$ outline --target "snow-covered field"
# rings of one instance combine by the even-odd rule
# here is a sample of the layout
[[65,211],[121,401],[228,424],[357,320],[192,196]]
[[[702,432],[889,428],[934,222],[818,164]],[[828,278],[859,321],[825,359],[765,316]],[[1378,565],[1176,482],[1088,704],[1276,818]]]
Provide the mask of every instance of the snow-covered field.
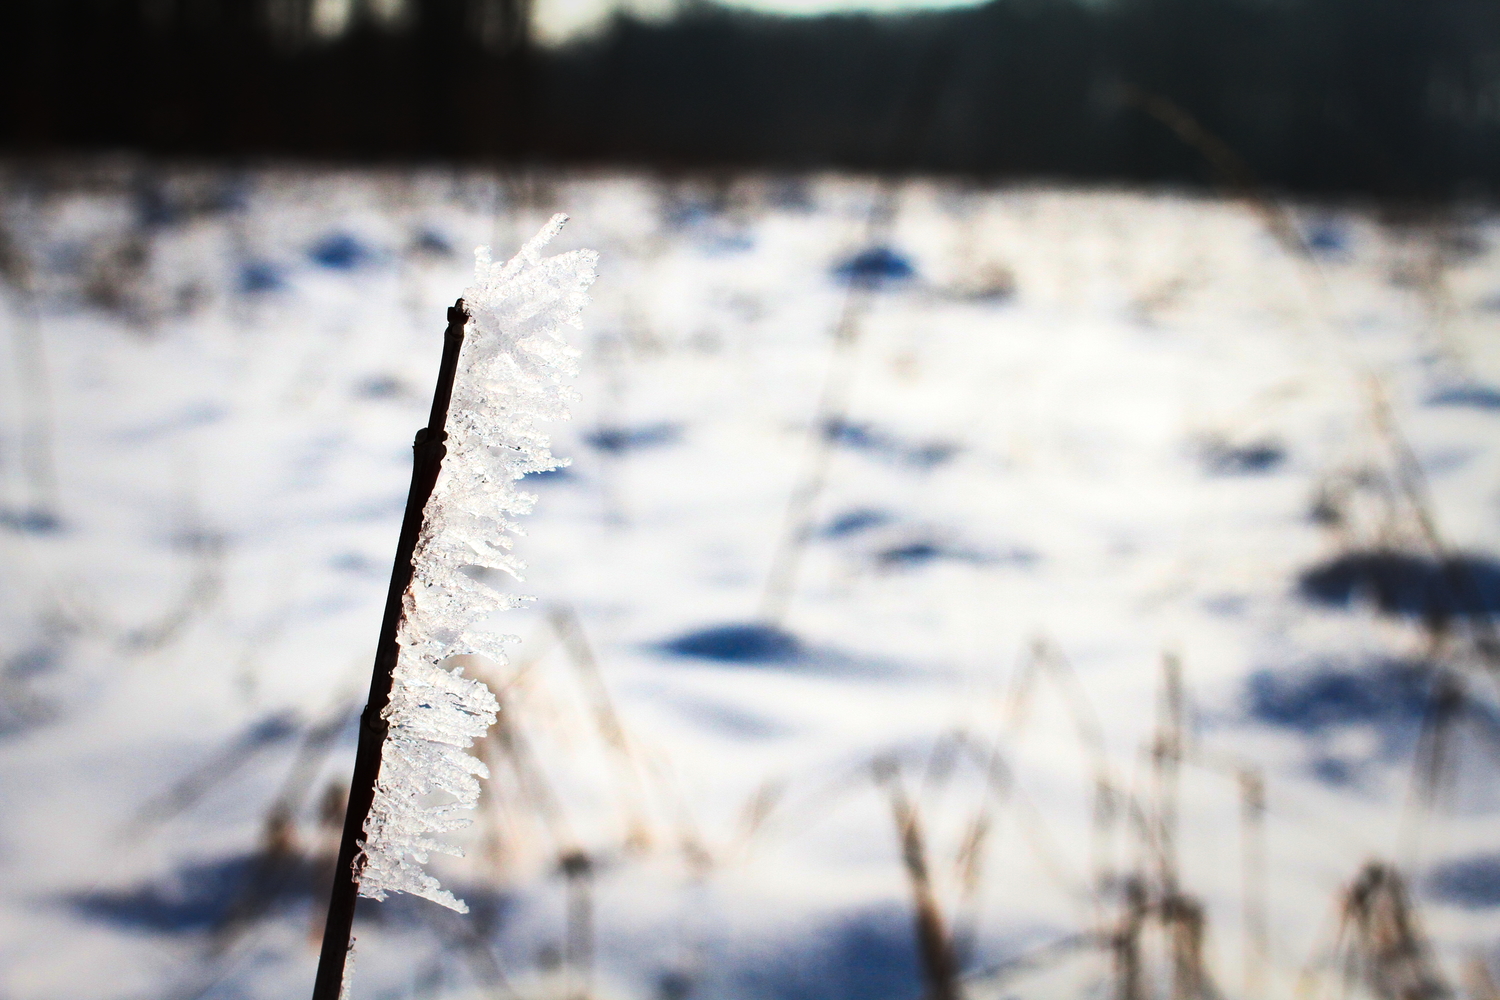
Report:
[[[470,662],[502,696],[502,721],[481,750],[495,775],[458,859],[433,866],[474,911],[464,918],[417,899],[361,903],[355,997],[914,998],[923,988],[895,813],[916,814],[937,909],[976,998],[1113,996],[1116,964],[1092,933],[1118,927],[1129,881],[1202,904],[1206,969],[1223,996],[1292,997],[1298,985],[1336,995],[1341,894],[1372,859],[1402,871],[1444,976],[1460,984],[1500,941],[1500,713],[1482,645],[1500,593],[1500,219],[1481,213],[1401,220],[1354,208],[1267,208],[1183,194],[911,182],[895,192],[889,229],[870,219],[881,190],[857,177],[701,179],[209,169],[90,163],[48,173],[13,163],[0,172],[5,356],[0,369],[0,996],[13,999],[298,997],[309,992],[334,832],[409,475],[411,435],[424,421],[448,306],[469,281],[476,244],[507,255],[556,209],[574,217],[556,246],[601,252],[574,417],[553,439],[572,467],[541,478],[521,552],[535,606],[496,619],[519,638],[508,666]],[[1154,931],[1142,937],[1155,993],[1165,990],[1166,946]],[[1171,677],[1181,677],[1181,739],[1174,738]]]

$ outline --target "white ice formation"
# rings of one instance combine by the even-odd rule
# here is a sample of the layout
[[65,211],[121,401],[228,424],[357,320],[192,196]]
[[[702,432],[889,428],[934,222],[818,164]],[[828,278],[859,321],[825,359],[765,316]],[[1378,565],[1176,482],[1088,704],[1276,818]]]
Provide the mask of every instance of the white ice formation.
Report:
[[478,777],[489,777],[484,764],[465,750],[494,723],[499,705],[483,682],[441,665],[445,657],[476,653],[503,663],[505,637],[476,627],[497,610],[517,607],[529,598],[496,592],[463,571],[468,567],[502,570],[517,578],[524,566],[511,552],[509,533],[522,533],[513,518],[529,512],[537,498],[515,486],[524,475],[568,464],[554,457],[537,421],[565,419],[574,394],[564,381],[576,373],[578,352],[563,339],[561,327],[579,327],[598,254],[583,249],[543,258],[541,251],[567,220],[558,213],[509,262],[495,265],[486,246],[476,250],[476,281],[463,295],[470,314],[447,422],[447,452],[439,480],[424,510],[424,523],[413,558],[414,580],[404,596],[398,640],[401,647],[390,699],[383,716],[389,724],[376,791],[356,868],[361,895],[382,900],[391,892],[408,892],[464,913],[468,908],[421,867],[434,851],[462,857],[462,850],[429,836],[464,827],[479,795]]
[[356,961],[356,954],[355,949],[356,939],[351,936],[346,952],[338,1000],[352,1000],[352,982],[354,974]]

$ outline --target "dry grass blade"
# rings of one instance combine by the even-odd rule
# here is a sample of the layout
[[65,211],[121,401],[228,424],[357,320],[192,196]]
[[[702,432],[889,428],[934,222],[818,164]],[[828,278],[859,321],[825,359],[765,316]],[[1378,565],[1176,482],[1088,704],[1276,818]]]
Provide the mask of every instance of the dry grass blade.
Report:
[[1445,797],[1452,775],[1451,759],[1456,727],[1469,704],[1462,679],[1440,666],[1434,673],[1413,758],[1409,789],[1400,827],[1400,857],[1403,864],[1415,864],[1420,855],[1422,832],[1429,814]]
[[567,925],[563,957],[567,1000],[588,1000],[593,990],[594,933],[593,918],[593,861],[585,851],[575,849],[564,853],[559,860],[559,867],[565,878],[567,899]]
[[[1018,731],[1024,726],[1027,712],[1036,690],[1036,680],[1040,677],[1049,678],[1062,699],[1072,721],[1076,738],[1087,758],[1087,765],[1093,788],[1090,849],[1095,891],[1102,894],[1114,879],[1114,830],[1119,811],[1116,779],[1110,763],[1102,723],[1072,662],[1045,636],[1033,640],[1028,656],[1021,663],[1007,700],[1011,725]],[[1101,909],[1097,915],[1102,929],[1104,916]]]
[[1180,771],[1184,753],[1184,722],[1185,700],[1180,659],[1168,653],[1163,658],[1163,685],[1159,722],[1151,749],[1155,798],[1155,830],[1159,865],[1158,878],[1164,894],[1168,897],[1176,896],[1179,882],[1176,846],[1178,831],[1178,795]]
[[1367,863],[1343,896],[1341,937],[1349,942],[1345,965],[1346,977],[1358,977],[1381,1000],[1445,1000],[1453,995],[1433,960],[1432,951],[1409,900],[1404,880],[1396,869],[1380,862]]
[[[794,593],[803,553],[813,533],[813,520],[830,471],[835,441],[827,429],[846,421],[857,358],[862,321],[869,308],[874,289],[869,283],[849,282],[834,329],[830,358],[818,402],[808,431],[804,466],[789,497],[778,544],[771,562],[759,612],[760,619],[777,626],[784,620]],[[869,246],[882,240],[889,231],[896,213],[900,187],[888,178],[877,186],[865,224],[862,243]]]
[[937,905],[931,881],[919,813],[907,798],[896,768],[877,765],[875,778],[887,789],[901,849],[901,857],[913,898],[915,933],[925,981],[927,1000],[960,1000],[957,961],[954,948]]
[[1209,1000],[1214,994],[1203,958],[1203,943],[1206,919],[1201,903],[1187,895],[1177,894],[1165,898],[1161,905],[1161,919],[1168,932],[1172,971],[1172,1000]]
[[985,853],[990,841],[992,826],[988,805],[981,805],[967,828],[955,857],[954,863],[960,886],[960,898],[953,922],[954,951],[960,967],[967,964],[972,955],[977,933],[979,897],[984,867]]
[[1247,1000],[1260,1000],[1265,994],[1267,973],[1270,965],[1270,942],[1268,905],[1266,900],[1267,864],[1265,836],[1266,793],[1264,780],[1257,769],[1241,769],[1238,775],[1240,788],[1241,808],[1243,919],[1245,930],[1244,989]]
[[765,779],[751,794],[741,811],[738,827],[738,833],[734,843],[734,850],[742,856],[748,852],[752,843],[786,795],[787,785],[783,779]]
[[1137,107],[1165,126],[1182,142],[1202,155],[1227,189],[1250,204],[1262,217],[1271,233],[1288,252],[1300,257],[1309,256],[1306,243],[1285,212],[1266,192],[1255,173],[1233,147],[1206,128],[1187,110],[1166,96],[1127,83],[1121,86],[1121,94],[1126,104]]
[[[539,763],[515,711],[501,711],[485,745],[487,762],[498,771],[501,762],[513,773],[519,790],[531,813],[541,819],[554,845],[569,845],[575,841],[558,797]],[[509,706],[512,702],[507,698],[503,705]]]
[[1039,809],[1016,783],[998,745],[986,747],[966,736],[959,744],[981,775],[988,793],[998,805],[1016,804],[1016,820],[1030,851],[1057,887],[1073,901],[1084,901],[1091,906],[1096,905],[1097,893],[1064,862],[1055,837],[1049,832]]
[[626,840],[629,847],[639,850],[647,849],[655,840],[643,803],[645,795],[639,768],[625,731],[603,679],[595,656],[575,612],[570,607],[556,606],[549,612],[549,620],[558,636],[582,684],[598,731],[614,760],[618,785],[622,794],[627,830]]
[[1139,878],[1130,877],[1123,884],[1124,907],[1120,921],[1112,939],[1112,947],[1116,988],[1116,1000],[1141,1000],[1145,995],[1142,956],[1142,937],[1148,911],[1147,890]]

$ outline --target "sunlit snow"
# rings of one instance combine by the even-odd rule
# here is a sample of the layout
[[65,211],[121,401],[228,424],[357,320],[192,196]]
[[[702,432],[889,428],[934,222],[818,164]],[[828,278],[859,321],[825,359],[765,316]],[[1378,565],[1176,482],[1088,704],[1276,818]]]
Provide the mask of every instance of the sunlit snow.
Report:
[[[506,558],[522,558],[534,603],[484,624],[520,636],[502,667],[480,645],[443,661],[496,692],[499,720],[469,752],[489,772],[458,858],[433,857],[431,874],[469,904],[466,916],[402,895],[359,902],[357,997],[915,998],[923,991],[897,825],[902,802],[920,816],[933,893],[973,998],[1110,996],[1113,959],[1099,934],[1116,927],[1131,877],[1172,880],[1204,913],[1203,963],[1223,996],[1292,997],[1303,973],[1337,995],[1340,897],[1370,860],[1398,866],[1450,983],[1500,937],[1493,736],[1500,728],[1482,640],[1499,602],[1500,226],[1485,212],[1428,216],[1295,203],[1269,225],[1266,206],[1182,193],[914,181],[899,188],[892,226],[871,239],[875,182],[838,176],[721,178],[164,167],[99,160],[45,186],[18,165],[0,174],[5,360],[0,365],[0,789],[0,992],[9,998],[290,997],[309,991],[340,812],[410,471],[412,433],[425,422],[448,305],[469,286],[475,245],[506,258],[562,207],[574,218],[554,245],[599,250],[570,421],[544,428],[572,465],[515,484],[539,499],[512,551],[464,554],[465,579],[511,590]],[[765,616],[771,563],[790,537],[800,552],[783,614]],[[1432,764],[1430,712],[1452,704],[1445,763]],[[831,369],[847,382],[846,405],[820,410]],[[1153,983],[1167,975],[1161,942],[1148,937]],[[854,301],[850,339],[832,338]]]

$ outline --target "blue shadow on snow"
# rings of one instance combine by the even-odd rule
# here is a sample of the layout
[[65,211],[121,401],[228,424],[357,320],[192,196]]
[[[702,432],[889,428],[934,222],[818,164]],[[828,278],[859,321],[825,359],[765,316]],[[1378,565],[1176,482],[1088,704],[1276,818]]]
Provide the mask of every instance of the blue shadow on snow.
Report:
[[633,428],[619,427],[601,427],[584,436],[585,443],[596,450],[617,455],[640,449],[669,445],[676,442],[680,435],[680,426],[670,423],[663,422]]
[[1432,670],[1425,664],[1414,661],[1381,661],[1361,669],[1323,665],[1310,672],[1286,675],[1263,670],[1249,677],[1247,696],[1249,714],[1255,721],[1309,735],[1339,727],[1366,725],[1386,729],[1418,726],[1428,710],[1433,684]]
[[1382,613],[1428,619],[1487,615],[1500,612],[1500,563],[1480,555],[1458,554],[1445,560],[1393,550],[1374,550],[1348,553],[1305,571],[1299,579],[1299,591],[1310,602],[1331,606],[1349,606],[1361,597],[1368,598]]
[[1311,224],[1304,232],[1304,238],[1307,248],[1316,256],[1333,257],[1343,255],[1349,248],[1351,240],[1345,228],[1334,220],[1321,220]]
[[730,663],[753,664],[784,663],[794,661],[805,653],[804,647],[795,635],[767,623],[738,623],[713,626],[685,634],[661,644],[661,650],[676,655]]
[[55,514],[47,510],[34,508],[26,510],[0,510],[0,526],[20,533],[42,535],[60,531],[63,526],[61,519]]
[[448,237],[436,229],[424,228],[416,236],[410,245],[410,249],[413,253],[433,257],[450,257],[454,255],[454,248]]
[[1277,442],[1267,441],[1237,446],[1219,443],[1206,446],[1202,452],[1202,460],[1206,471],[1216,475],[1249,475],[1269,473],[1282,465],[1286,457],[1285,449]]
[[1428,405],[1441,406],[1470,407],[1488,410],[1500,410],[1500,391],[1492,387],[1478,384],[1452,386],[1436,392],[1429,396],[1426,401]]
[[736,994],[771,1000],[911,1000],[924,992],[910,915],[902,910],[892,908],[859,913],[817,932],[800,937],[796,943],[779,952],[761,956],[732,973]]
[[1429,898],[1465,909],[1472,910],[1500,907],[1500,855],[1492,854],[1444,862],[1433,866],[1425,880],[1425,893]]
[[905,672],[905,668],[894,662],[852,656],[835,650],[810,646],[790,632],[765,622],[739,622],[704,627],[652,645],[654,651],[676,657],[706,661],[720,665],[793,669],[800,673],[830,677],[855,677],[867,679],[890,679]]
[[746,711],[730,705],[698,699],[676,701],[676,707],[680,713],[707,730],[737,738],[752,739],[766,739],[784,735],[792,731],[790,727],[763,715]]
[[274,264],[264,261],[253,261],[245,264],[240,268],[238,285],[240,293],[253,295],[269,293],[283,289],[287,283],[281,268]]
[[[124,929],[157,934],[190,934],[224,931],[311,906],[325,907],[333,859],[261,852],[244,854],[212,861],[185,864],[163,878],[123,890],[92,890],[65,897],[65,904],[85,918]],[[433,922],[433,903],[398,892],[379,906],[361,906],[356,922],[396,926],[421,926]],[[511,898],[479,884],[448,886],[471,908],[472,919],[482,916],[494,924],[512,907]]]
[[916,271],[909,258],[889,247],[877,246],[860,252],[837,266],[833,272],[839,280],[854,286],[868,288],[879,288],[906,282],[915,277]]
[[334,233],[321,238],[307,251],[311,261],[324,269],[343,271],[351,271],[371,263],[376,255],[372,249],[353,235],[345,233]]
[[820,533],[823,537],[832,539],[843,538],[886,525],[893,520],[891,515],[882,511],[871,509],[856,509],[844,513],[836,517],[823,528]]
[[166,934],[194,933],[222,928],[254,897],[258,904],[255,908],[261,915],[282,912],[295,902],[311,898],[314,874],[310,865],[298,858],[281,858],[282,864],[270,863],[264,855],[246,854],[222,860],[185,865],[161,880],[122,890],[96,890],[72,895],[67,901],[75,911],[88,918],[127,929]]
[[[1440,726],[1475,752],[1460,748],[1450,750],[1456,768],[1447,775],[1450,796],[1463,790],[1472,803],[1493,801],[1491,771],[1467,765],[1482,763],[1481,746],[1492,754],[1500,749],[1500,714],[1489,704],[1469,696],[1459,679],[1424,661],[1385,659],[1362,664],[1320,664],[1311,670],[1292,673],[1257,672],[1247,680],[1247,715],[1256,721],[1295,732],[1312,741],[1317,753],[1310,766],[1315,777],[1333,786],[1355,785],[1369,765],[1413,753],[1425,726]],[[1359,726],[1375,733],[1377,744],[1359,756],[1336,755],[1324,736]]]
[[890,570],[915,569],[938,561],[959,562],[979,566],[1010,565],[1025,568],[1033,565],[1040,559],[1036,553],[1022,549],[1013,549],[1001,554],[933,540],[917,540],[888,548],[876,553],[875,558],[879,568]]
[[924,469],[930,469],[951,459],[958,451],[957,446],[944,442],[909,443],[902,440],[867,423],[854,423],[834,417],[824,424],[823,433],[830,442],[892,461]]
[[381,400],[397,398],[405,393],[405,387],[400,379],[392,375],[386,374],[370,375],[359,381],[354,388],[354,394],[359,398],[375,400]]
[[[1314,755],[1307,765],[1313,777],[1328,786],[1350,788],[1360,785],[1368,769],[1378,761],[1409,753],[1416,744],[1425,719],[1434,708],[1436,676],[1430,666],[1420,662],[1391,660],[1357,666],[1321,664],[1311,671],[1291,673],[1257,672],[1247,680],[1247,714],[1255,721],[1295,732],[1311,742]],[[1370,750],[1353,755],[1338,752],[1324,738],[1334,732],[1357,727],[1375,731],[1377,742]]]

